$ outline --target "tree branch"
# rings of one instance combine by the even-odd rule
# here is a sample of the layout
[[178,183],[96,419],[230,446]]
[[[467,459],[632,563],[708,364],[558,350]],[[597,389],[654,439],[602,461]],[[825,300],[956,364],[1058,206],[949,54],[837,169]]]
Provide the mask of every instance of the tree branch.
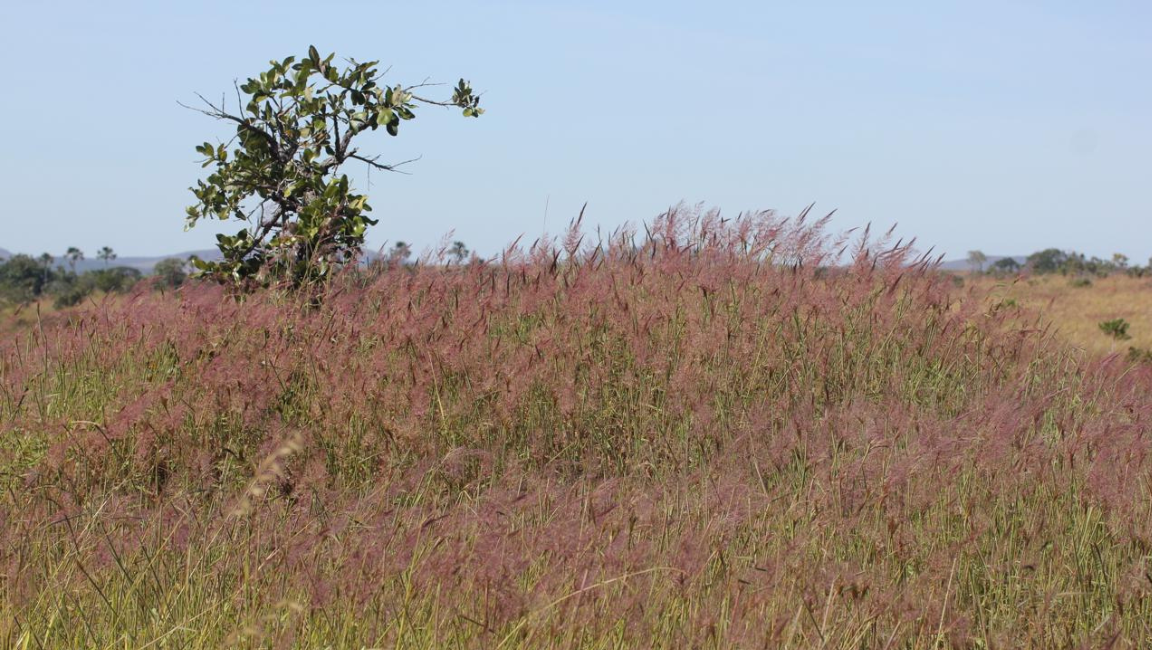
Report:
[[178,105],[217,119],[235,122],[246,130],[262,137],[268,142],[276,159],[281,162],[286,162],[283,158],[279,143],[273,135],[251,123],[248,119],[239,117],[228,113],[210,102],[201,95],[196,95],[212,110],[206,110],[186,105],[178,101]]

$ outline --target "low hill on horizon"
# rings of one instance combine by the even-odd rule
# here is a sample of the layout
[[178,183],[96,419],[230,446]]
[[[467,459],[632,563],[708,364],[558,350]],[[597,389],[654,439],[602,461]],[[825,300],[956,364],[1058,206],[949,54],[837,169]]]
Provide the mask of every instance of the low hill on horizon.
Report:
[[[954,271],[963,271],[972,270],[972,265],[967,259],[956,259],[943,261],[940,266],[941,270]],[[989,269],[993,264],[1002,259],[1009,258],[1013,259],[1022,266],[1026,263],[1027,256],[1016,255],[1006,256],[988,255],[986,260],[983,266],[985,270]]]
[[[223,259],[218,249],[201,249],[166,255],[150,256],[126,256],[118,257],[106,263],[102,260],[95,258],[86,258],[76,263],[75,268],[76,272],[83,272],[113,267],[129,267],[137,269],[146,274],[151,273],[157,263],[163,260],[173,258],[186,260],[193,256],[204,260],[215,261]],[[71,268],[66,257],[62,255],[53,256],[52,265],[67,268]],[[365,248],[364,253],[365,258],[369,260],[377,259],[385,255],[382,251]],[[0,260],[8,259],[16,254],[0,247]]]
[[[215,249],[202,249],[166,255],[150,256],[131,256],[119,257],[111,261],[106,265],[102,260],[85,258],[76,264],[76,271],[81,272],[114,266],[123,266],[135,268],[146,274],[151,272],[159,261],[172,258],[187,259],[193,255],[206,260],[220,260],[220,252]],[[971,264],[965,259],[944,260],[940,266],[941,270],[952,271],[964,271],[971,270]],[[985,270],[999,260],[1010,257],[1022,265],[1026,262],[1026,256],[1018,255],[1003,256],[989,255],[984,265]],[[67,260],[62,256],[55,256],[52,264],[68,268]],[[10,258],[14,253],[0,247],[0,259]],[[365,253],[369,259],[379,256],[379,252],[366,249]]]
[[[114,266],[125,266],[135,268],[146,274],[151,272],[157,263],[165,259],[173,258],[186,260],[193,256],[208,260],[215,260],[220,259],[220,252],[215,249],[204,249],[159,256],[131,256],[119,257],[110,261],[106,264],[98,259],[85,259],[75,264],[78,272],[94,270]],[[67,266],[67,260],[61,257],[57,257],[55,263],[60,265]]]
[[[77,262],[74,269],[78,272],[85,272],[110,267],[129,267],[137,269],[146,274],[151,272],[157,263],[165,259],[176,258],[185,260],[194,255],[202,259],[209,260],[220,259],[220,252],[215,249],[203,249],[167,255],[153,256],[130,256],[118,257],[106,263],[102,260],[94,258],[86,258]],[[67,258],[61,255],[53,256],[52,265],[70,268]],[[0,247],[0,259],[6,259],[12,257],[13,253]]]

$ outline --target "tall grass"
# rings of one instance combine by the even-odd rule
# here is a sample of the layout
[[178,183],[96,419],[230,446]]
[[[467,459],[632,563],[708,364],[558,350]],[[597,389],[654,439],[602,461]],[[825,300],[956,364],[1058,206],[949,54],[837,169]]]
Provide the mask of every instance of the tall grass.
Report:
[[592,243],[575,227],[564,239],[509,249],[497,262],[383,267],[341,278],[316,302],[268,293],[236,301],[205,285],[90,307],[0,342],[0,642],[4,647],[713,647],[864,648],[1136,646],[1152,644],[1152,500],[1149,489],[1152,370],[1111,357],[1095,361],[1068,354],[1025,311],[967,296],[901,245],[830,237],[823,222],[786,221],[768,212],[728,219],[677,209],[640,235],[626,230]]

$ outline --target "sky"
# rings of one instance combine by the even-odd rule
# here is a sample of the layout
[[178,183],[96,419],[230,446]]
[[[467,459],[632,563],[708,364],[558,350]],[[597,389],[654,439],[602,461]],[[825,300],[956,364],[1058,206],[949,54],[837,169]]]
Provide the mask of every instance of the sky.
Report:
[[645,222],[679,201],[719,208],[729,214],[763,208],[793,215],[812,202],[817,212],[836,210],[833,228],[887,227],[953,259],[977,248],[990,255],[1021,254],[1052,246],[1107,257],[1118,251],[1141,263],[1152,255],[1152,4],[1142,1],[819,2],[312,2],[7,2],[0,4],[0,34],[7,50],[6,89],[0,109],[6,144],[0,150],[0,246],[15,252],[58,252],[76,245],[90,254],[106,244],[123,256],[167,254],[212,247],[217,223],[184,232],[184,207],[194,202],[187,188],[203,175],[194,146],[227,138],[231,129],[177,105],[231,92],[233,83],[265,70],[270,59],[305,54],[308,47],[389,66],[388,83],[471,80],[488,112],[474,121],[446,109],[424,109],[394,137],[372,133],[361,148],[395,161],[421,156],[405,175],[349,170],[354,185],[366,191],[381,223],[368,232],[372,249],[403,239],[422,250],[449,234],[488,256],[518,237],[560,232],[587,202],[586,222],[607,230],[626,222]]

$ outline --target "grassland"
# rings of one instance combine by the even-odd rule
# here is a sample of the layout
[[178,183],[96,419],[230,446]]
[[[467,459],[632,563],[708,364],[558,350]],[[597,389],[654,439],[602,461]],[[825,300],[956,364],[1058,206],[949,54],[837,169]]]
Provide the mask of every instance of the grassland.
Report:
[[[1152,350],[1152,277],[1136,278],[1117,273],[1104,278],[1093,278],[1087,282],[1055,274],[1013,279],[999,279],[989,276],[966,276],[966,281],[976,287],[989,292],[996,300],[1012,300],[1043,315],[1056,329],[1059,338],[1091,355],[1103,355],[1126,351],[1129,346]],[[1099,323],[1121,317],[1130,323],[1129,340],[1119,341],[1104,335],[1099,327]]]
[[1152,636],[1152,366],[1079,352],[1025,305],[990,298],[982,287],[964,287],[884,243],[855,242],[851,268],[826,268],[843,245],[814,225],[791,224],[764,213],[735,221],[673,213],[640,239],[625,232],[592,248],[576,232],[486,264],[379,268],[340,279],[316,301],[270,292],[234,301],[212,286],[193,285],[166,295],[145,292],[54,316],[0,342],[0,646],[22,648],[417,647],[665,647],[879,648],[1148,647]]

